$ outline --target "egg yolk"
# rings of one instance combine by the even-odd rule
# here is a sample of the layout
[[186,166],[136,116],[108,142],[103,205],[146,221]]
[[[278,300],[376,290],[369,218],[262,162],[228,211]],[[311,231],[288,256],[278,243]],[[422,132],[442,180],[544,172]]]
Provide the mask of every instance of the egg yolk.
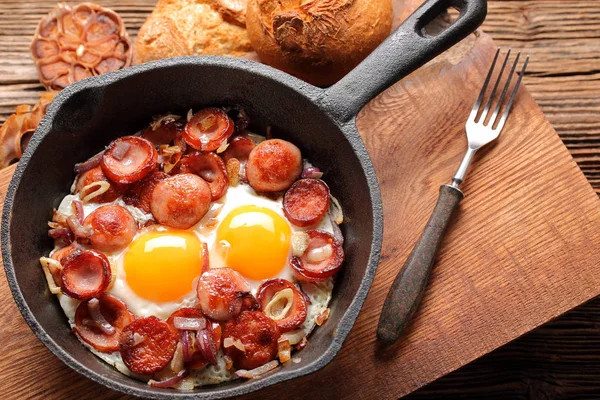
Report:
[[165,302],[178,300],[183,296],[193,290],[193,280],[201,274],[202,266],[202,243],[193,233],[185,231],[166,231],[162,232],[150,232],[142,235],[132,242],[124,257],[124,268],[127,283],[136,294],[145,299],[155,302]]
[[226,265],[249,279],[260,280],[276,276],[284,267],[289,257],[291,229],[287,221],[277,213],[267,208],[250,205],[239,207],[233,210],[226,216],[217,229],[217,245],[222,250]]

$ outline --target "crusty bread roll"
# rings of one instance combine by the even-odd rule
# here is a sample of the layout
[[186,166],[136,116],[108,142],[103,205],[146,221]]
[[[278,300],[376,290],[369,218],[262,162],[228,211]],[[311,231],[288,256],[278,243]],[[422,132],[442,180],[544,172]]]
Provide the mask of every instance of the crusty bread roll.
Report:
[[315,85],[322,86],[333,84],[356,66],[390,34],[393,16],[392,0],[249,0],[246,25],[252,45],[262,61]]
[[245,27],[246,0],[159,0],[154,10],[139,31],[134,47],[133,63],[138,64],[158,59],[187,55],[225,55],[238,57],[243,56],[252,49]]

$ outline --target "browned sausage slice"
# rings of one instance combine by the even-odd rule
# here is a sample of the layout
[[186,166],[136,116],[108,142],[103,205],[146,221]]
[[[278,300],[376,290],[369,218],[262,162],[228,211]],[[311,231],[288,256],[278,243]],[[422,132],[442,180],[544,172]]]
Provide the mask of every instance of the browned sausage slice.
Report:
[[[119,350],[119,338],[123,328],[131,323],[135,318],[122,301],[105,293],[104,295],[97,299],[98,303],[95,305],[90,305],[90,300],[80,303],[75,314],[75,323],[74,332],[83,340],[97,350],[103,352],[113,352]],[[98,318],[93,315],[96,312],[100,313],[100,317],[104,321],[98,321]],[[103,323],[112,327],[112,331],[108,331],[103,325]],[[96,305],[97,311],[93,310]]]
[[161,181],[167,178],[169,175],[161,171],[153,171],[143,179],[132,184],[123,196],[123,199],[126,204],[134,206],[142,210],[147,213],[150,213],[150,208],[152,193],[156,185]]
[[123,330],[120,336],[119,345],[120,352],[124,363],[134,373],[143,375],[148,374],[152,374],[161,370],[171,361],[175,352],[177,344],[177,333],[165,322],[160,320],[154,316],[144,318],[140,318],[134,321]]
[[164,115],[156,118],[154,122],[150,124],[147,128],[142,131],[141,137],[148,140],[156,146],[172,143],[176,138],[179,132],[183,130],[183,124],[181,119],[175,119],[176,117],[169,115]]
[[210,153],[194,152],[187,155],[183,156],[174,171],[175,174],[184,173],[192,173],[200,176],[207,182],[210,188],[212,201],[218,200],[225,194],[229,184],[227,173],[223,159],[215,153]]
[[95,250],[84,250],[84,251],[73,253],[65,258],[61,275],[61,291],[71,297],[82,301],[99,296],[105,291],[109,284],[111,279],[111,270],[109,262],[105,255]]
[[344,254],[342,246],[339,241],[334,238],[335,237],[327,232],[317,230],[306,231],[309,236],[309,242],[307,248],[301,257],[293,257],[291,263],[293,269],[296,276],[299,280],[312,281],[316,281],[323,280],[335,274],[341,269],[344,258]]
[[[107,203],[115,200],[127,190],[127,185],[109,181],[105,174],[103,173],[102,168],[98,166],[80,174],[76,183],[76,193],[81,193],[83,188],[95,182],[109,182],[109,188],[103,193],[90,199],[89,202],[94,203]],[[85,193],[81,195],[82,198],[98,189],[97,185],[89,187]]]
[[114,205],[109,205],[100,207],[87,216],[83,224],[92,228],[93,232],[90,238],[90,242],[93,248],[102,251],[115,251],[125,248],[133,239],[137,231],[137,224],[131,213],[122,206]]
[[235,346],[224,347],[224,352],[232,359],[234,367],[241,369],[254,369],[272,360],[277,356],[278,350],[277,342],[280,336],[279,330],[275,322],[261,311],[243,311],[238,317],[225,323],[223,330],[223,336],[224,340],[231,338],[235,341],[239,340],[243,344],[244,352]]
[[286,190],[292,185],[294,181],[300,177],[302,170],[302,158],[300,150],[293,143],[278,139],[271,139],[263,142],[256,146],[250,153],[246,167],[246,175],[249,183],[257,192],[272,192]]
[[179,174],[163,180],[157,184],[152,193],[152,197],[150,206],[152,214],[158,223],[178,229],[187,229],[199,222],[209,209],[211,198],[211,192],[207,183],[199,176],[192,174]]
[[285,194],[283,201],[283,210],[285,215],[292,224],[302,227],[307,227],[316,224],[324,217],[327,212],[329,207],[330,195],[328,186],[322,181],[317,179],[302,179],[295,182]]
[[222,110],[217,108],[206,108],[194,114],[190,121],[185,125],[183,137],[186,143],[194,149],[202,151],[212,151],[216,150],[230,137],[234,130],[234,123],[230,117]]
[[107,148],[102,156],[101,167],[103,172],[110,180],[120,183],[131,183],[139,180],[143,178],[157,166],[158,154],[153,144],[149,141],[140,137],[132,136],[126,136],[114,140]]
[[[280,332],[287,332],[298,328],[306,320],[308,307],[304,294],[300,292],[294,284],[284,279],[277,278],[268,280],[262,283],[257,292],[257,298],[263,312],[269,317],[275,320]],[[290,294],[290,296],[283,296],[285,295]]]
[[237,272],[229,268],[212,268],[207,272],[203,273],[198,282],[197,291],[198,301],[198,305],[204,314],[213,320],[222,321],[233,318],[241,312],[245,298],[252,300],[250,292],[250,287],[246,280]]

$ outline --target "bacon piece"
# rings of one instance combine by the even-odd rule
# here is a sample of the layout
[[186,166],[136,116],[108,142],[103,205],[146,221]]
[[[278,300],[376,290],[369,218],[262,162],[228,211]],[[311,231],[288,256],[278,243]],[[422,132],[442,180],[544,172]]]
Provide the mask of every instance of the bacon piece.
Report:
[[169,177],[169,175],[161,171],[153,171],[140,181],[134,182],[123,196],[123,199],[126,204],[134,206],[142,210],[147,213],[151,213],[150,205],[151,203],[152,193],[157,184],[161,181]]
[[[299,327],[306,320],[308,307],[306,300],[303,294],[298,290],[294,284],[287,280],[278,278],[268,280],[262,283],[257,292],[257,298],[263,312],[275,321],[279,329],[282,333],[291,331]],[[291,292],[291,296],[283,296],[282,294],[285,289]]]
[[134,321],[122,330],[119,340],[119,348],[123,361],[128,368],[134,373],[143,375],[155,373],[166,367],[173,357],[177,344],[177,332],[167,324],[154,316],[140,318]]
[[230,117],[222,110],[217,108],[206,108],[194,114],[185,126],[183,136],[186,143],[194,149],[202,151],[213,151],[218,149],[232,134],[234,130],[234,123]]
[[[89,202],[94,203],[108,203],[115,200],[127,190],[127,185],[117,183],[109,181],[102,169],[98,166],[80,174],[77,180],[75,191],[75,193],[80,193],[83,188],[95,182],[108,182],[110,186],[107,191],[90,199]],[[84,193],[81,197],[94,191],[97,187],[92,187]]]
[[140,180],[157,167],[158,154],[152,143],[145,139],[134,136],[126,136],[114,140],[107,148],[104,152],[101,163],[102,172],[112,181],[119,183],[131,183]]
[[214,268],[202,274],[198,281],[197,294],[199,302],[198,304],[203,313],[211,319],[219,321],[224,321],[232,318],[239,314],[244,306],[248,306],[252,307],[252,304],[245,305],[245,300],[249,303],[256,302],[250,293],[250,286],[240,273],[228,268]]
[[108,294],[105,294],[99,298],[99,309],[101,314],[104,318],[115,330],[114,334],[108,335],[99,327],[90,314],[89,305],[89,300],[79,304],[75,314],[75,326],[73,330],[80,338],[100,352],[111,352],[119,350],[119,338],[123,328],[131,323],[135,318],[122,301]]
[[185,173],[193,173],[203,178],[209,185],[211,192],[211,200],[214,201],[219,199],[225,194],[229,184],[227,173],[223,159],[215,153],[203,153],[196,151],[182,157],[179,163],[174,170],[174,174]]
[[233,360],[233,365],[239,369],[253,369],[265,364],[275,358],[278,353],[278,346],[277,342],[280,336],[280,333],[276,323],[261,311],[244,311],[234,319],[226,322],[223,328],[223,337],[235,340],[240,340],[245,350],[241,351],[235,346],[224,348],[224,353]]
[[91,245],[96,249],[102,251],[114,251],[122,249],[131,243],[137,231],[137,224],[131,213],[122,206],[114,205],[109,205],[100,207],[91,213],[84,221],[84,226],[92,227],[93,233],[90,238]]
[[315,281],[323,280],[337,273],[341,268],[344,258],[344,254],[342,246],[332,235],[326,232],[318,230],[306,231],[310,238],[308,246],[304,253],[299,257],[294,256],[291,261],[291,265],[298,280]]
[[285,194],[283,201],[283,210],[284,214],[292,224],[302,227],[314,225],[320,221],[327,213],[329,206],[330,194],[328,186],[322,181],[317,179],[302,179],[295,182]]
[[271,139],[258,144],[250,153],[246,167],[246,175],[249,183],[257,192],[274,192],[288,189],[296,179],[300,177],[302,170],[302,158],[300,150],[293,143],[278,139]]
[[109,261],[104,254],[94,250],[85,250],[77,253],[73,253],[65,258],[61,276],[61,291],[71,297],[83,301],[100,295],[105,291],[109,284],[111,279],[111,270]]
[[165,179],[159,182],[155,187],[153,191],[150,206],[151,212],[158,223],[178,229],[187,229],[198,223],[207,212],[210,206],[211,198],[211,192],[207,183],[199,176],[192,174],[178,174]]

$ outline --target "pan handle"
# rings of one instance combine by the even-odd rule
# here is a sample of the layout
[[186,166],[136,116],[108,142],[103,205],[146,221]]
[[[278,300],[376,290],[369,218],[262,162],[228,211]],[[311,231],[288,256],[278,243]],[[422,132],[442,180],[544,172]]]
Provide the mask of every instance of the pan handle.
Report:
[[[460,41],[471,33],[484,21],[487,11],[487,0],[428,0],[411,15],[377,48],[353,70],[338,82],[324,91],[319,100],[322,106],[338,121],[344,123],[354,118],[365,104],[387,88]],[[455,8],[459,13],[458,18],[441,32],[431,36],[425,32],[425,26],[450,8]]]

